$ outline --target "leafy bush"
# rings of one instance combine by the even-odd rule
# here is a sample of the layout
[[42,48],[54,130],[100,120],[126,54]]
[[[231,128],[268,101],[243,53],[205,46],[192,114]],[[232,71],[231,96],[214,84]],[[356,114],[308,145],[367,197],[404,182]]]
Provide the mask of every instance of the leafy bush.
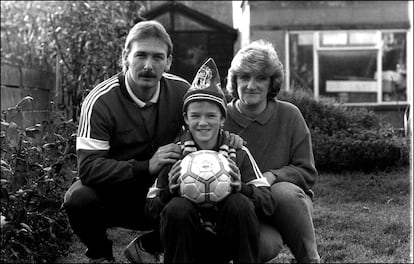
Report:
[[56,257],[65,255],[72,237],[72,232],[65,213],[61,209],[64,193],[70,185],[76,173],[75,137],[76,125],[72,122],[47,122],[23,129],[19,127],[13,122],[8,123],[2,120],[1,127],[1,263],[43,263],[55,261]]
[[118,72],[120,57],[125,38],[128,32],[145,8],[141,1],[1,1],[1,61],[29,68],[38,68],[49,71],[60,72],[61,83],[66,99],[55,103],[63,110],[71,110],[73,119],[75,122],[83,94],[100,82]]
[[389,168],[402,165],[408,165],[409,161],[409,139],[397,135],[391,125],[385,122],[377,115],[372,111],[362,108],[353,108],[335,104],[331,102],[323,101],[317,101],[310,95],[302,90],[296,90],[292,91],[281,91],[278,96],[278,99],[290,102],[296,105],[301,111],[311,131],[316,165],[319,170],[334,171],[356,171],[360,170],[364,171]]

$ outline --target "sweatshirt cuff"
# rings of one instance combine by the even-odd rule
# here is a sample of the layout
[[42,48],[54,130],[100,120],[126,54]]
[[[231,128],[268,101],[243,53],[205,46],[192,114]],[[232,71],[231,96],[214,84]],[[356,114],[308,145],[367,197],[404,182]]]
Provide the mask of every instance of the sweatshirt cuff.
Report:
[[173,195],[170,193],[168,188],[166,189],[161,190],[159,194],[160,200],[164,205],[170,201],[172,199]]
[[253,196],[253,191],[252,186],[244,183],[242,183],[241,186],[241,190],[240,192],[250,198]]
[[275,175],[275,179],[276,178],[274,183],[281,182],[281,181],[285,181],[286,178],[287,180],[286,172],[282,169],[276,169],[274,170],[270,170],[270,172],[271,172]]
[[133,166],[133,171],[134,177],[138,177],[138,175],[147,174],[149,174],[149,160],[139,161],[135,160],[134,159],[132,164]]

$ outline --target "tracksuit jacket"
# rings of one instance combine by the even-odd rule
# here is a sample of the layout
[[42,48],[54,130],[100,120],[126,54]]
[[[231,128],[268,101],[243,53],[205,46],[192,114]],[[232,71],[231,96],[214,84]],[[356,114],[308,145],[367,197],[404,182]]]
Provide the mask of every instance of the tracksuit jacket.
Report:
[[148,174],[149,160],[160,146],[171,143],[179,132],[184,123],[182,113],[183,96],[190,86],[188,82],[181,78],[171,74],[164,73],[160,81],[160,92],[158,101],[155,106],[157,115],[153,117],[155,122],[155,133],[149,131],[143,116],[143,110],[132,99],[126,88],[124,73],[119,73],[96,86],[85,98],[82,105],[76,145],[78,160],[79,176],[83,184],[92,186],[97,189],[139,182],[143,191],[148,189],[156,176]]

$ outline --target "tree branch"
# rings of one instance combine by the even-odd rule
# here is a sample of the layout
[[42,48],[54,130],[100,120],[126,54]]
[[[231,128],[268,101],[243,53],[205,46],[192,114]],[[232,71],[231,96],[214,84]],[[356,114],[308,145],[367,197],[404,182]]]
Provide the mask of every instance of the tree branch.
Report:
[[67,68],[72,72],[74,71],[72,67],[70,67],[68,63],[66,61],[61,47],[55,30],[56,28],[52,14],[49,15],[49,16],[52,26],[52,33],[53,37],[55,40],[57,48],[58,51],[62,60]]

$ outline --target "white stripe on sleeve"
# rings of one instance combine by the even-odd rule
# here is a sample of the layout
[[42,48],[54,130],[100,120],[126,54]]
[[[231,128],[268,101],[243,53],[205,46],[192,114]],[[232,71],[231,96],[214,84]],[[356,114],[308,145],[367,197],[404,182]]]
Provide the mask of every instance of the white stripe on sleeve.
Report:
[[116,75],[115,77],[111,78],[95,87],[87,96],[84,101],[82,105],[81,112],[81,116],[79,124],[79,137],[90,137],[90,120],[93,108],[94,105],[98,98],[108,92],[113,88],[119,85]]
[[268,182],[265,177],[263,177],[259,179],[255,179],[253,180],[248,182],[247,184],[251,184],[257,187],[270,187],[269,183]]
[[242,150],[246,152],[248,155],[250,161],[253,167],[255,174],[258,179],[262,178],[265,179],[262,174],[259,168],[258,167],[258,166],[250,152],[247,147],[243,146],[242,145]]
[[161,189],[157,187],[157,185],[158,179],[156,179],[153,185],[150,187],[146,198],[148,198],[152,199],[159,195],[159,194],[161,190]]
[[76,142],[76,150],[81,150],[79,149],[86,150],[109,150],[109,142],[107,141],[100,140],[83,137],[77,137]]

